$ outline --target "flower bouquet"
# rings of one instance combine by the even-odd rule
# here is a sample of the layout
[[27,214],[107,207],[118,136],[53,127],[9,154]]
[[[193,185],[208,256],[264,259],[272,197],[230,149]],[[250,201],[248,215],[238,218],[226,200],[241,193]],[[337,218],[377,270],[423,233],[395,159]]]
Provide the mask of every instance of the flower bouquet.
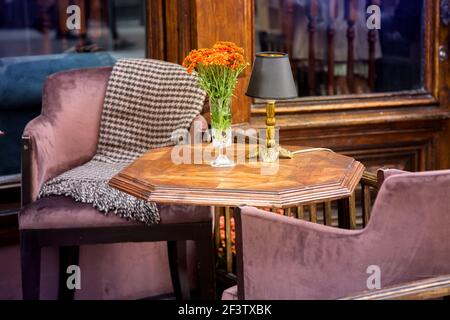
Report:
[[240,74],[249,64],[245,62],[244,55],[244,50],[232,42],[219,41],[211,48],[204,48],[196,50],[192,50],[184,60],[183,65],[189,73],[195,72],[199,85],[209,96],[213,145],[214,147],[219,149],[219,155],[210,165],[217,167],[225,167],[234,166],[234,162],[225,155],[224,149],[232,144],[232,135],[231,124],[232,120],[231,107],[231,99]]

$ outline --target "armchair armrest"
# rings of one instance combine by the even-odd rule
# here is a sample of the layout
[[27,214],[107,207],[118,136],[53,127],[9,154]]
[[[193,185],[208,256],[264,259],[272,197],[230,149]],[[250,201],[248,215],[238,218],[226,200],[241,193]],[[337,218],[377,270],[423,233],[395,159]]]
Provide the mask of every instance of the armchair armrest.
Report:
[[394,175],[402,174],[406,174],[410,173],[410,172],[397,169],[382,168],[377,170],[377,178],[379,186],[380,187],[387,178]]
[[369,171],[364,171],[364,172],[361,178],[361,183],[368,186],[378,189],[379,189],[380,185],[378,181],[378,179],[377,174],[373,173]]
[[391,286],[381,290],[369,291],[356,295],[343,298],[339,300],[393,300],[391,299],[402,300],[404,299],[411,300],[435,299],[450,296],[450,274],[442,276],[400,284],[395,286]]
[[82,164],[91,159],[96,150],[101,113],[107,82],[112,68],[91,68],[74,70],[58,73],[48,77],[44,87],[41,115],[29,122],[24,131],[23,137],[22,160],[22,193],[23,205],[35,200],[43,183],[69,169]]

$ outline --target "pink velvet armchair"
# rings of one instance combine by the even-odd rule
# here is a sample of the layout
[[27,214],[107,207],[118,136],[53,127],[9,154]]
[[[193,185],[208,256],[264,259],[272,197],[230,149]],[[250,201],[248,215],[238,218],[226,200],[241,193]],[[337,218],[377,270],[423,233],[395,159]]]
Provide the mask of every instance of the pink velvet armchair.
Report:
[[[112,213],[105,215],[99,212],[90,205],[76,202],[70,198],[59,196],[37,199],[38,193],[43,183],[67,170],[84,163],[91,159],[96,150],[103,100],[111,68],[94,68],[68,71],[50,76],[45,82],[41,115],[30,122],[25,129],[23,138],[22,171],[22,187],[23,208],[19,216],[19,225],[21,236],[22,281],[23,299],[40,299],[40,280],[41,248],[49,246],[60,246],[59,291],[59,298],[73,298],[73,292],[67,290],[65,282],[67,265],[78,264],[79,247],[84,245],[135,242],[167,241],[171,277],[177,297],[188,298],[190,293],[189,281],[192,278],[188,270],[195,269],[196,262],[188,263],[186,259],[186,241],[191,240],[196,244],[196,256],[191,249],[188,253],[189,258],[198,257],[200,272],[200,290],[202,298],[210,298],[214,296],[214,269],[212,235],[212,216],[209,207],[158,205],[161,218],[160,224],[150,226],[120,218]],[[149,260],[158,263],[162,255],[155,252]],[[127,261],[130,265],[122,267],[125,274],[132,265],[143,261]],[[97,262],[93,259],[87,262],[94,269]],[[191,269],[187,266],[194,265]]]
[[368,290],[367,281],[372,282],[369,277],[379,270],[381,289],[394,285],[450,274],[450,170],[415,173],[408,173],[397,170],[385,170],[384,180],[373,207],[371,218],[366,228],[361,230],[344,230],[321,225],[274,214],[248,207],[241,208],[237,218],[237,258],[238,286],[226,290],[223,295],[223,299],[334,299],[354,295]]

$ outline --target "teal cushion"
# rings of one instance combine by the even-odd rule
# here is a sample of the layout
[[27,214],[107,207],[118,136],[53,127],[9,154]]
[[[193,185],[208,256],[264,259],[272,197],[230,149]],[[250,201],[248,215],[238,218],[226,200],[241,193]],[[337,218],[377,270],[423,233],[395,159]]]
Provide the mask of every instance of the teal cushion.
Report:
[[21,145],[20,141],[25,125],[32,119],[40,114],[41,109],[42,91],[45,80],[48,76],[54,73],[70,69],[109,66],[113,66],[115,62],[114,58],[106,52],[99,52],[97,53],[77,53],[5,58],[0,58],[0,131],[4,131],[5,135],[0,137],[0,176],[7,175],[16,174],[20,172],[20,157]]
[[115,62],[114,58],[106,52],[100,52],[96,53],[75,53],[35,56],[7,58],[0,58],[0,109],[33,108],[40,107],[41,102],[43,85],[48,75],[65,70],[82,68],[108,66],[113,66]]
[[3,110],[0,110],[0,129],[4,132],[4,136],[0,136],[0,176],[9,175],[20,173],[21,155],[21,138],[24,128],[29,121],[38,116],[40,112],[40,108],[35,108],[33,109]]

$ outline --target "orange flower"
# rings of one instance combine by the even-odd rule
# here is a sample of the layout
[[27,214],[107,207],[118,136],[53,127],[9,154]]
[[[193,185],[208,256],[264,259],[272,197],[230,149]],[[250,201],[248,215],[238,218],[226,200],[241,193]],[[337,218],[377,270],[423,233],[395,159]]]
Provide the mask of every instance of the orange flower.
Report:
[[215,49],[216,49],[229,52],[232,53],[238,53],[242,55],[244,54],[244,52],[243,48],[239,47],[234,43],[232,42],[223,41],[219,41],[212,47]]
[[200,65],[205,66],[223,66],[235,70],[246,66],[244,55],[244,50],[232,42],[219,41],[211,48],[205,48],[194,50],[192,50],[184,60],[182,65],[188,69],[186,70],[190,73]]

